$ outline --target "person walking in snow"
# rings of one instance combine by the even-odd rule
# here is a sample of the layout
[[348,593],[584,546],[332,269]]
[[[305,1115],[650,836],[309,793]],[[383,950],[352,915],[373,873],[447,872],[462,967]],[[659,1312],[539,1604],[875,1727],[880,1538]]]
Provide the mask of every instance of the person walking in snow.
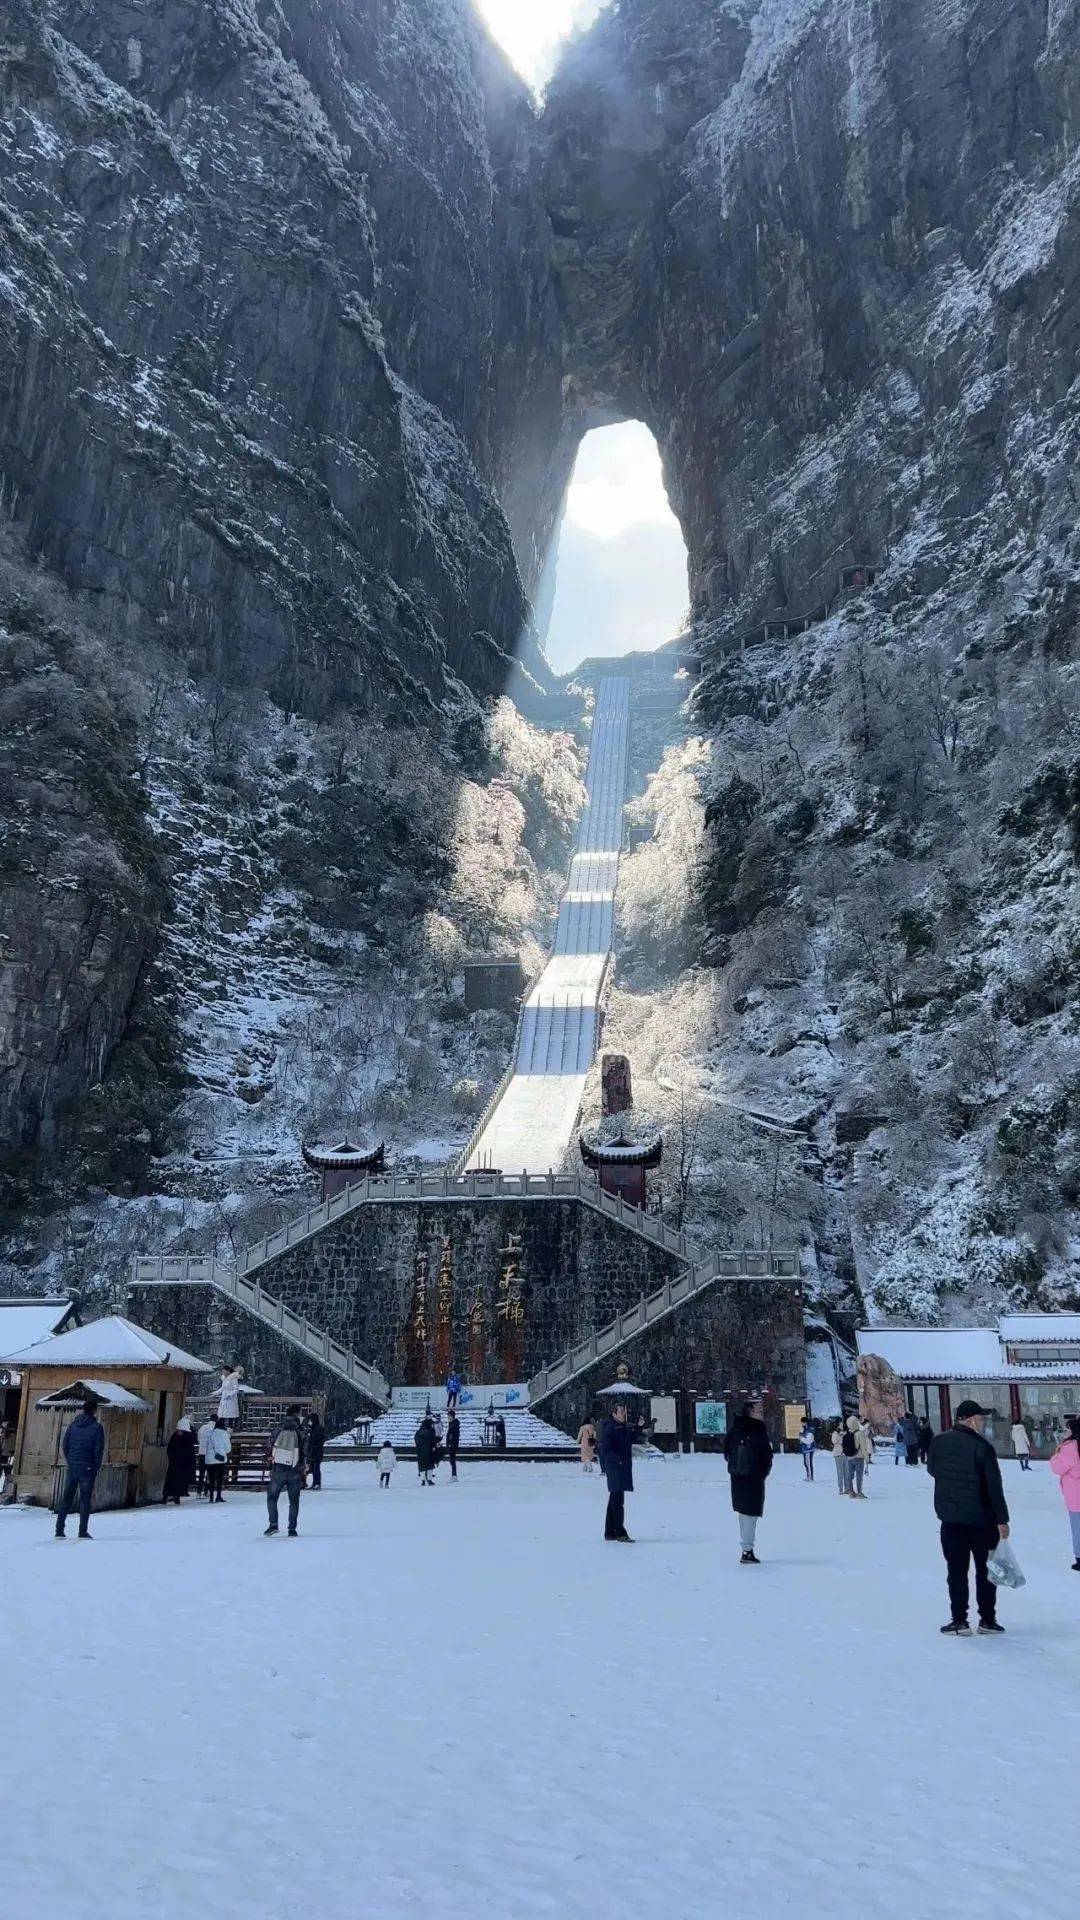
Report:
[[[859,1453],[862,1460],[865,1471],[868,1475],[873,1463],[874,1439],[872,1426],[868,1420],[860,1416],[858,1426]],[[859,1486],[861,1491],[861,1477],[859,1477]]]
[[759,1564],[754,1550],[757,1524],[764,1511],[765,1483],[772,1466],[772,1449],[765,1424],[763,1399],[757,1397],[746,1401],[726,1437],[725,1446],[733,1509],[739,1517],[741,1564]]
[[1069,1416],[1066,1422],[1070,1436],[1062,1441],[1050,1460],[1051,1470],[1058,1478],[1063,1498],[1069,1517],[1074,1558],[1072,1569],[1080,1573],[1080,1416]]
[[304,1442],[305,1460],[311,1475],[311,1490],[322,1490],[321,1471],[325,1447],[325,1429],[317,1409],[313,1407],[305,1423]]
[[397,1458],[395,1450],[389,1441],[384,1441],[378,1452],[376,1459],[380,1488],[389,1488],[392,1474],[397,1464]]
[[91,1538],[89,1531],[89,1518],[94,1485],[104,1457],[105,1440],[104,1429],[97,1417],[98,1397],[89,1393],[85,1396],[82,1410],[64,1432],[61,1448],[66,1467],[64,1488],[55,1524],[55,1538],[64,1539],[67,1517],[77,1505],[79,1513],[78,1538]]
[[191,1419],[185,1416],[179,1422],[167,1445],[167,1469],[163,1492],[163,1503],[172,1502],[179,1506],[181,1499],[187,1496],[194,1481],[196,1470],[196,1438]]
[[934,1436],[934,1430],[928,1418],[924,1415],[918,1424],[918,1458],[921,1465],[925,1466],[928,1461],[930,1447]]
[[445,1442],[445,1452],[450,1464],[452,1481],[457,1479],[457,1459],[460,1442],[460,1419],[454,1410],[449,1415],[447,1423]]
[[300,1497],[305,1475],[302,1423],[299,1406],[295,1403],[288,1406],[286,1413],[271,1437],[267,1455],[270,1466],[270,1474],[267,1492],[268,1525],[264,1533],[267,1537],[278,1534],[280,1497],[284,1491],[288,1497],[288,1537],[297,1536]]
[[633,1430],[627,1425],[627,1407],[618,1402],[601,1422],[598,1438],[599,1464],[609,1490],[605,1519],[604,1541],[633,1543],[625,1527],[625,1495],[633,1490],[632,1454]]
[[1021,1470],[1030,1471],[1030,1437],[1026,1426],[1022,1420],[1014,1423],[1011,1428],[1011,1437],[1015,1455],[1019,1461]]
[[577,1440],[580,1451],[582,1470],[588,1473],[592,1472],[597,1450],[597,1431],[592,1421],[587,1415],[578,1431]]
[[844,1459],[844,1493],[853,1498],[865,1498],[862,1488],[863,1476],[865,1469],[864,1443],[859,1418],[851,1413],[845,1422],[842,1437],[842,1447]]
[[803,1462],[805,1479],[812,1482],[814,1478],[814,1455],[816,1444],[816,1440],[813,1427],[808,1417],[804,1421],[799,1440],[799,1444]]
[[239,1395],[240,1384],[243,1376],[243,1369],[235,1364],[222,1370],[217,1409],[218,1418],[231,1427],[238,1421],[240,1412]]
[[456,1370],[452,1370],[446,1382],[447,1404],[447,1412],[451,1413],[456,1411],[459,1396],[461,1389],[461,1382]]
[[212,1412],[200,1426],[197,1433],[196,1478],[196,1494],[201,1495],[206,1489],[206,1453],[207,1443],[217,1424],[217,1415]]
[[842,1420],[834,1426],[831,1437],[830,1445],[837,1477],[838,1492],[842,1496],[847,1492],[846,1481],[845,1458],[843,1448],[843,1441],[845,1429]]
[[216,1418],[206,1444],[205,1456],[206,1487],[208,1502],[213,1503],[223,1503],[222,1490],[227,1462],[231,1454],[231,1435],[220,1419]]
[[951,1617],[941,1630],[942,1634],[969,1636],[969,1563],[974,1562],[976,1599],[982,1635],[1004,1632],[996,1620],[996,1590],[987,1573],[987,1558],[1000,1539],[1009,1538],[1009,1518],[996,1451],[982,1432],[989,1411],[973,1400],[964,1400],[957,1406],[954,1427],[934,1437],[927,1466],[934,1483],[934,1506],[940,1525],[941,1546],[946,1561]]
[[421,1484],[427,1486],[432,1485],[436,1451],[436,1434],[434,1424],[430,1414],[426,1414],[417,1427],[414,1437],[418,1473]]
[[895,1422],[893,1441],[894,1447],[894,1465],[902,1464],[906,1459],[906,1443],[903,1416]]
[[909,1412],[903,1418],[902,1427],[906,1453],[906,1463],[910,1468],[918,1465],[918,1422],[913,1413]]

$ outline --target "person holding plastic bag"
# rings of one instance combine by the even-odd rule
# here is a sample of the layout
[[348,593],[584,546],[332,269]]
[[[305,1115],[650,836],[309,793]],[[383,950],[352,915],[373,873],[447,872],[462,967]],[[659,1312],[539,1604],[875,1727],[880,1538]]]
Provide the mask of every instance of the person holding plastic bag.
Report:
[[1074,1556],[1073,1570],[1080,1572],[1080,1417],[1070,1416],[1066,1421],[1070,1437],[1064,1440],[1052,1457],[1050,1463],[1051,1469],[1057,1476],[1069,1518]]
[[988,1577],[996,1588],[1016,1589],[1026,1585],[1026,1580],[1014,1551],[1008,1539],[1000,1538],[988,1557],[987,1565]]
[[996,1589],[986,1567],[994,1547],[1009,1536],[1009,1517],[997,1455],[981,1431],[990,1411],[973,1400],[962,1400],[956,1410],[954,1427],[933,1438],[927,1467],[934,1484],[934,1506],[939,1521],[942,1550],[946,1561],[951,1618],[940,1630],[944,1635],[969,1636],[969,1567],[973,1561],[980,1634],[998,1634],[1004,1631],[996,1619]]
[[804,1475],[807,1481],[814,1481],[814,1456],[816,1445],[816,1438],[814,1428],[808,1416],[803,1423],[799,1438],[799,1445],[804,1467]]

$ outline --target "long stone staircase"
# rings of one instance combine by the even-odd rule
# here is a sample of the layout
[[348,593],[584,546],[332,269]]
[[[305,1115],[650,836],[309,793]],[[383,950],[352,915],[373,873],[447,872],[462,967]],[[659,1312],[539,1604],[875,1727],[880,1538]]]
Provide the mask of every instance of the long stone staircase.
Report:
[[209,1285],[383,1411],[390,1409],[391,1390],[382,1373],[262,1289],[258,1270],[358,1207],[381,1203],[574,1200],[616,1220],[622,1228],[676,1256],[684,1270],[537,1373],[528,1386],[532,1407],[547,1400],[632,1339],[725,1280],[765,1279],[790,1285],[799,1272],[795,1253],[743,1250],[705,1255],[681,1231],[603,1191],[592,1175],[554,1173],[570,1141],[599,1039],[600,1010],[610,967],[629,741],[630,681],[624,674],[599,678],[586,786],[587,796],[549,958],[528,991],[520,1012],[512,1062],[453,1173],[365,1177],[243,1250],[233,1267],[196,1255],[135,1257],[132,1276],[137,1286]]
[[598,1048],[601,1006],[610,964],[629,742],[630,682],[614,675],[599,681],[586,779],[586,800],[549,960],[527,994],[519,1020],[513,1063],[459,1163],[460,1170],[546,1171],[561,1164],[580,1109],[586,1078]]

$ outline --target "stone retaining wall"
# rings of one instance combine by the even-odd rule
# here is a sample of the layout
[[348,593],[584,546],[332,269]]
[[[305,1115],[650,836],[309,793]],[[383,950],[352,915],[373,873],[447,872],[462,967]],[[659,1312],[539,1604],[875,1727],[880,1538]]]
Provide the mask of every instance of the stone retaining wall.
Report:
[[[527,1378],[681,1271],[681,1260],[616,1221],[573,1199],[392,1202],[361,1205],[257,1270],[263,1289],[398,1383],[436,1381],[441,1371],[437,1334],[438,1277],[444,1243],[449,1243],[453,1281],[451,1358],[472,1379]],[[573,1432],[596,1387],[610,1381],[621,1356],[651,1389],[733,1393],[765,1384],[783,1401],[806,1397],[801,1293],[797,1283],[723,1280],[699,1300],[691,1301],[543,1405],[544,1417]],[[207,1285],[145,1285],[131,1288],[129,1310],[135,1320],[216,1362],[238,1359],[254,1382],[268,1390],[304,1392],[326,1386],[342,1425],[363,1407],[362,1396],[330,1378],[315,1357],[302,1354],[248,1311]],[[521,1325],[513,1332],[499,1316],[500,1280],[512,1234],[520,1239]],[[427,1254],[426,1339],[421,1350],[410,1336],[419,1255]],[[479,1300],[480,1345],[472,1315]]]
[[583,1416],[594,1411],[596,1390],[611,1383],[619,1360],[625,1361],[635,1382],[655,1393],[683,1391],[734,1402],[749,1392],[765,1391],[769,1399],[770,1426],[775,1444],[781,1439],[779,1409],[783,1402],[802,1403],[806,1396],[805,1349],[801,1287],[794,1281],[720,1280],[707,1292],[683,1306],[646,1331],[630,1337],[616,1356],[606,1355],[594,1368],[538,1404],[541,1416],[563,1430],[576,1432]]
[[[494,1380],[505,1377],[503,1327],[497,1316],[500,1277],[511,1235],[520,1237],[519,1270],[523,1304],[518,1372],[526,1379],[548,1361],[681,1271],[681,1260],[576,1200],[504,1200],[459,1202],[383,1202],[363,1205],[260,1268],[257,1277],[265,1290],[379,1368],[392,1382],[404,1382],[409,1372],[408,1326],[414,1309],[418,1257],[428,1255],[426,1378],[434,1379],[438,1275],[444,1241],[449,1241],[453,1274],[453,1360],[476,1376]],[[482,1370],[470,1332],[470,1315],[479,1299],[483,1332]]]
[[129,1286],[127,1312],[136,1323],[213,1363],[216,1368],[238,1360],[252,1383],[268,1393],[306,1395],[325,1391],[327,1397],[326,1424],[329,1433],[341,1432],[361,1414],[378,1411],[368,1397],[330,1372],[315,1356],[306,1355],[252,1313],[208,1284],[146,1284]]

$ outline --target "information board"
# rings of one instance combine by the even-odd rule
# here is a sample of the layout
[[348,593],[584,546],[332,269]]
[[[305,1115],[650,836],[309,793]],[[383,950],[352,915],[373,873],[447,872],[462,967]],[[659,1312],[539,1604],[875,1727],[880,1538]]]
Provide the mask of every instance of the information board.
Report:
[[654,1432],[664,1435],[674,1435],[677,1431],[676,1401],[674,1396],[666,1395],[653,1395],[651,1399],[651,1413]]
[[725,1437],[727,1430],[727,1407],[724,1401],[699,1399],[695,1404],[695,1430],[698,1435],[712,1437]]

